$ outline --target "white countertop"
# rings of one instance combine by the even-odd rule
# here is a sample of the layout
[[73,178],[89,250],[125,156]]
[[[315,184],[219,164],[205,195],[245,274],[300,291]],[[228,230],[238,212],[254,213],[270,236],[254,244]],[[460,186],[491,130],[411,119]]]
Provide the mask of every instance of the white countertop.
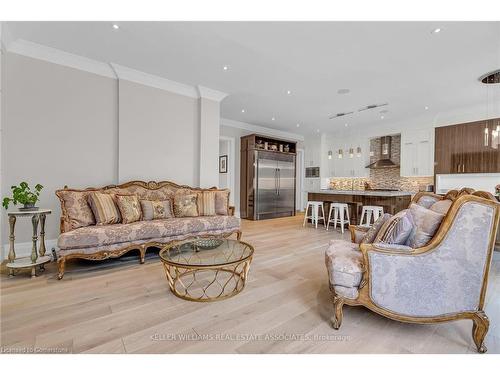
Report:
[[318,190],[308,191],[310,193],[330,194],[351,195],[374,196],[392,197],[403,196],[410,196],[414,194],[414,193],[402,191],[394,191],[362,190],[341,190],[323,189]]

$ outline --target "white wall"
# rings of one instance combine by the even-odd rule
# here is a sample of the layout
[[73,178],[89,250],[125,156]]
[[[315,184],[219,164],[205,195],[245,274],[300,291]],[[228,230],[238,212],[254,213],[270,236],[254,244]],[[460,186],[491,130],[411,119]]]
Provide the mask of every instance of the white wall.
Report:
[[177,183],[195,186],[199,184],[198,166],[199,150],[198,146],[199,140],[199,112],[198,99],[180,95],[156,88],[120,79],[119,86],[119,119],[119,179],[121,183],[136,179],[148,181],[153,180],[170,180]]
[[[48,239],[55,239],[59,232],[60,208],[54,191],[66,185],[77,187],[87,187],[116,183],[117,175],[117,149],[118,145],[117,130],[117,80],[11,53],[5,53],[4,65],[3,97],[4,103],[3,112],[4,118],[2,134],[2,190],[5,196],[10,193],[10,186],[26,180],[31,186],[40,182],[44,187],[39,205],[54,210],[47,218],[46,233]],[[31,241],[30,220],[19,219],[16,228],[16,241],[21,242]],[[7,228],[4,224],[1,229],[3,239],[7,238]],[[6,223],[5,210],[1,209]]]
[[[116,69],[105,63],[84,59],[80,67],[80,57],[37,45],[37,49],[20,54],[7,51],[2,56],[2,116],[0,158],[1,187],[3,195],[10,193],[10,186],[26,180],[31,185],[41,183],[44,187],[39,205],[53,210],[46,223],[46,237],[51,247],[59,233],[60,205],[54,192],[65,185],[78,188],[113,184],[133,179],[156,180],[168,180],[193,186],[212,186],[218,184],[218,161],[220,101],[226,94],[204,88],[207,98],[198,96],[196,88],[117,66],[127,78],[114,76]],[[30,246],[31,232],[29,220],[18,220],[16,227],[16,251],[19,257],[25,255]],[[3,224],[0,229],[3,247],[2,259],[6,256],[7,227]],[[5,224],[6,212],[2,208],[1,221]],[[200,162],[204,163],[203,174],[200,170]],[[203,146],[200,135],[203,129],[204,135]],[[39,58],[25,56],[32,53]]]

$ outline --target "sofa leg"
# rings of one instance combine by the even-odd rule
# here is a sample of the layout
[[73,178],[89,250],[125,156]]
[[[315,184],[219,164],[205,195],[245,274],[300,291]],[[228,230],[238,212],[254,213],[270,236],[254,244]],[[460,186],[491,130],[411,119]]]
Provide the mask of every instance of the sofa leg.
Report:
[[57,279],[60,280],[63,278],[65,271],[65,266],[66,260],[64,256],[58,259],[58,274]]
[[484,340],[488,331],[489,327],[489,319],[483,311],[478,311],[480,312],[475,313],[472,319],[473,321],[472,335],[478,351],[480,353],[484,353],[488,350],[484,344]]
[[332,324],[334,329],[338,330],[342,324],[343,314],[342,307],[343,309],[344,300],[340,297],[334,295],[333,300],[334,314],[331,320],[332,320]]
[[139,249],[140,253],[140,264],[144,264],[145,262],[146,247],[145,246],[141,246]]
[[242,236],[242,232],[240,231],[238,231],[236,232],[237,236],[237,237],[238,242],[240,240]]

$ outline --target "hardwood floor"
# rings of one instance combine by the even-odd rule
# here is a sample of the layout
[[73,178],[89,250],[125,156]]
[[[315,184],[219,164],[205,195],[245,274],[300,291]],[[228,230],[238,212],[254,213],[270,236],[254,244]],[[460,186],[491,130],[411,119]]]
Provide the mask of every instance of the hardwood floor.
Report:
[[[472,322],[464,321],[435,325],[418,325],[395,322],[377,315],[362,307],[345,307],[343,325],[339,331],[332,330],[329,321],[332,310],[323,253],[329,240],[343,237],[338,232],[301,226],[302,216],[257,222],[243,221],[243,239],[255,246],[255,252],[247,286],[239,295],[223,301],[211,303],[188,302],[175,297],[169,290],[162,267],[156,254],[149,254],[145,265],[139,265],[135,254],[116,260],[94,263],[81,261],[68,263],[64,280],[57,281],[55,264],[48,264],[46,272],[32,281],[25,273],[10,279],[3,268],[1,278],[1,352],[32,350],[36,352],[87,353],[476,353],[471,334]],[[496,252],[490,274],[486,308],[491,323],[486,342],[488,353],[500,353],[500,253]],[[350,235],[346,232],[343,236],[347,241]]]

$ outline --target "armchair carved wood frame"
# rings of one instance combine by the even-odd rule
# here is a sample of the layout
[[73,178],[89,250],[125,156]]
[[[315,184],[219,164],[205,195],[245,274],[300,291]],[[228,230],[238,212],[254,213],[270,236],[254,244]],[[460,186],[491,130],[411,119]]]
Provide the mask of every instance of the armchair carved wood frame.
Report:
[[[330,284],[333,296],[334,314],[332,321],[334,330],[340,328],[343,316],[343,305],[363,306],[385,317],[402,322],[429,324],[465,319],[473,320],[472,337],[479,353],[484,353],[487,349],[483,343],[489,327],[489,320],[484,311],[484,306],[489,272],[500,215],[500,206],[490,194],[476,191],[474,194],[463,194],[456,198],[433,238],[426,246],[409,251],[379,247],[375,244],[360,244],[363,262],[361,283],[358,288],[359,295],[354,300],[338,295]],[[404,286],[397,282],[397,274],[401,275]],[[441,269],[437,266],[440,262],[449,262]],[[440,200],[442,196],[433,195]]]

